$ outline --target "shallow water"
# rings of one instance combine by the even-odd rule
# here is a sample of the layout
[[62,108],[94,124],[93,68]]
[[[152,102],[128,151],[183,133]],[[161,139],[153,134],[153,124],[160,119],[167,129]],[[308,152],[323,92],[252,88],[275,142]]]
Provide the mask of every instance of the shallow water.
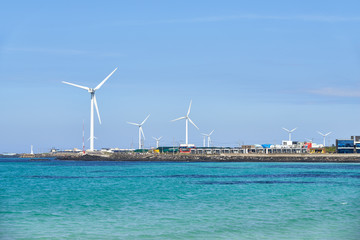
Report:
[[177,163],[155,162],[103,162],[61,161],[33,162],[23,159],[0,159],[0,239],[7,239],[190,239],[360,239],[360,164],[316,163]]

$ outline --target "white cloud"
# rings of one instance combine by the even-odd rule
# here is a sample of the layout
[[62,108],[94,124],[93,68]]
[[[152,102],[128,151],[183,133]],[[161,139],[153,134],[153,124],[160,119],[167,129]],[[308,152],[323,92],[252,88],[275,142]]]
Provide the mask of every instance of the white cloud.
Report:
[[326,96],[343,97],[360,97],[360,90],[341,89],[337,88],[321,88],[323,89],[310,90],[309,92],[313,94]]
[[173,19],[153,21],[149,21],[143,22],[145,21],[123,22],[119,24],[126,25],[143,25],[160,24],[181,23],[185,23],[218,22],[240,20],[268,20],[289,21],[293,21],[316,22],[332,23],[337,22],[360,22],[360,17],[355,16],[353,17],[334,16],[314,15],[298,15],[290,16],[270,15],[248,14],[244,14],[240,15],[219,16],[203,17],[189,18],[177,19]]
[[106,52],[100,52],[88,51],[72,49],[56,49],[48,48],[28,47],[24,48],[14,47],[6,47],[0,50],[14,52],[22,52],[37,53],[41,53],[55,55],[84,55],[91,56],[112,57],[119,57],[124,56],[123,54],[119,54]]
[[347,17],[333,16],[311,15],[305,15],[287,16],[267,15],[248,14],[244,15],[237,15],[227,16],[209,17],[200,18],[184,19],[172,20],[164,21],[169,23],[174,22],[217,22],[221,21],[240,20],[271,20],[294,21],[300,21],[323,22],[356,22],[360,21],[360,17]]

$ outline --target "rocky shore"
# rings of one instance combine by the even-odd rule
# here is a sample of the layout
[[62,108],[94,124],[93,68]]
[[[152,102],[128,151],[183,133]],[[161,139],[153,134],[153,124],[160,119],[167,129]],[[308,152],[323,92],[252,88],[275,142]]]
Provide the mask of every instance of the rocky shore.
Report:
[[221,155],[195,155],[177,154],[173,155],[169,154],[135,154],[117,153],[115,154],[76,154],[55,156],[56,159],[61,160],[97,161],[145,161],[188,162],[332,162],[355,163],[360,163],[360,154],[283,154],[273,155],[269,154],[267,155],[263,154]]

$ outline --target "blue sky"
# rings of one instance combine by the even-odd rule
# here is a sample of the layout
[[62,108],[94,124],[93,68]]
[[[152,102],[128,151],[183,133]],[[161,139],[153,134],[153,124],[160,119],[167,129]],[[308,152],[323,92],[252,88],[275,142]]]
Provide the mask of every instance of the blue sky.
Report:
[[189,127],[190,143],[202,145],[201,133],[213,130],[213,144],[221,146],[234,146],[240,144],[280,143],[288,134],[280,128],[299,128],[293,135],[293,139],[302,141],[309,137],[320,143],[322,138],[315,131],[334,132],[329,137],[329,143],[333,143],[336,138],[347,138],[351,135],[360,135],[360,33],[358,29],[360,22],[360,2],[354,1],[256,1],[3,1],[0,11],[0,77],[2,93],[0,97],[2,116],[0,120],[1,131],[0,152],[28,152],[32,143],[36,152],[47,151],[53,146],[62,149],[82,146],[82,122],[85,121],[85,136],[89,136],[90,95],[85,91],[60,83],[66,81],[93,87],[103,80],[115,67],[119,67],[117,71],[96,94],[103,123],[95,122],[95,148],[116,147],[127,148],[137,144],[137,127],[126,124],[126,121],[140,122],[150,113],[150,117],[144,126],[147,147],[156,145],[151,136],[164,136],[162,145],[185,142],[185,122],[169,122],[185,114],[192,98],[193,102],[191,117],[201,130]]

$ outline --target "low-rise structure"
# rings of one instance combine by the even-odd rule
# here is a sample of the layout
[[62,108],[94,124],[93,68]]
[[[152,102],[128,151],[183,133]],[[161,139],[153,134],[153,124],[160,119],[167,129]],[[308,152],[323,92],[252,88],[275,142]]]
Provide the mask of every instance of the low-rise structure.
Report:
[[360,153],[360,136],[353,136],[349,139],[336,139],[336,152],[339,153],[345,153],[343,154],[350,153]]

